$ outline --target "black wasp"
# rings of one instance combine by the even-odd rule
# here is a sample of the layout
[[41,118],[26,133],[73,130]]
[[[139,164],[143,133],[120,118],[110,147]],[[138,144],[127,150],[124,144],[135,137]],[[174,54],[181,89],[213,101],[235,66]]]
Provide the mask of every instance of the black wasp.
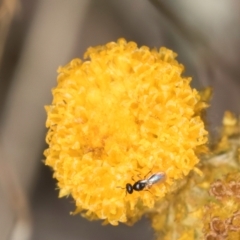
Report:
[[159,172],[152,175],[148,178],[146,179],[140,180],[136,182],[132,185],[129,183],[126,184],[126,193],[132,194],[134,190],[137,191],[141,191],[145,189],[146,188],[150,188],[152,185],[164,180],[166,176],[167,175],[163,172]]

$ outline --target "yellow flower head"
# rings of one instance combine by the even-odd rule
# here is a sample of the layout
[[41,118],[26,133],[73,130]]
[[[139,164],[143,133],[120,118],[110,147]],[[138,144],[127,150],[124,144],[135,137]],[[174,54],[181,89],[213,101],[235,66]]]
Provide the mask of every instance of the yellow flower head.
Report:
[[[138,48],[135,42],[127,42],[122,38],[116,42],[111,42],[103,46],[88,49],[85,55],[85,62],[75,58],[68,65],[59,68],[58,85],[53,91],[53,101],[51,105],[46,107],[48,116],[46,125],[49,129],[46,140],[50,147],[45,152],[46,159],[45,163],[53,168],[60,192],[59,196],[72,195],[77,208],[75,212],[83,212],[89,219],[104,219],[106,223],[116,225],[120,222],[133,222],[139,218],[147,208],[153,207],[155,201],[161,199],[166,193],[173,182],[189,173],[199,161],[195,153],[207,140],[204,125],[200,117],[200,110],[205,107],[200,98],[198,92],[189,86],[190,78],[181,77],[184,67],[175,60],[176,54],[170,50],[163,48],[151,50],[145,46]],[[166,175],[166,180],[152,185],[150,189],[145,188],[141,191],[133,190],[133,194],[126,193],[126,184],[128,183],[132,185],[139,180],[145,179],[157,172],[161,172]]]

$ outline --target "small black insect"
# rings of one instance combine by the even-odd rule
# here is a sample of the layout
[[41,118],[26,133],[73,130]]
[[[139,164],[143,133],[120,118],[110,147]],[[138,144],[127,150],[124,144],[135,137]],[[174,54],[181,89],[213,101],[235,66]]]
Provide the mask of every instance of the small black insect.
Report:
[[127,194],[132,194],[134,190],[136,191],[140,191],[144,189],[146,185],[145,180],[140,180],[136,182],[132,185],[129,183],[126,184],[126,194],[129,193]]
[[163,172],[159,172],[150,176],[150,177],[146,179],[140,180],[136,182],[132,185],[129,183],[127,183],[125,189],[126,187],[126,193],[132,194],[134,190],[137,191],[141,191],[145,189],[146,188],[150,188],[152,185],[164,180],[166,176],[167,175]]

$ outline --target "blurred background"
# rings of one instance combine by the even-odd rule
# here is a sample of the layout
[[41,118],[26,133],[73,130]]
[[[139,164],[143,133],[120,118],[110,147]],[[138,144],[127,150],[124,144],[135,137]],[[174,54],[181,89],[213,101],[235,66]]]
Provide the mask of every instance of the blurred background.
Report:
[[193,76],[192,85],[200,90],[209,85],[213,88],[213,96],[208,114],[208,120],[213,133],[217,134],[223,113],[226,109],[240,114],[240,2],[236,0],[229,0],[225,1],[213,0],[194,1],[190,0],[120,0],[34,0],[0,0],[0,240],[48,240],[52,239],[107,240],[154,239],[154,234],[146,218],[131,227],[121,225],[117,227],[107,226],[101,226],[101,222],[90,222],[78,216],[70,216],[69,212],[74,210],[74,203],[70,198],[58,199],[58,194],[51,170],[43,165],[43,151],[46,147],[45,142],[46,130],[45,126],[46,114],[43,106],[52,103],[51,90],[56,84],[56,71],[58,66],[67,64],[72,58],[81,58],[87,47],[114,41],[121,37],[137,42],[141,46],[158,47],[165,46],[172,49],[179,54],[178,60],[186,66],[185,76]]

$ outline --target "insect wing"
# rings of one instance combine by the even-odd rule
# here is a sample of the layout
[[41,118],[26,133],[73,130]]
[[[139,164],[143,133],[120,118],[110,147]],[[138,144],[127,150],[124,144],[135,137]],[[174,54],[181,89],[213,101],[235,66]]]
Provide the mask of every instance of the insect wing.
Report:
[[162,172],[158,172],[160,173],[153,174],[153,175],[149,177],[147,181],[148,181],[148,185],[150,186],[159,182],[165,180],[166,174]]

